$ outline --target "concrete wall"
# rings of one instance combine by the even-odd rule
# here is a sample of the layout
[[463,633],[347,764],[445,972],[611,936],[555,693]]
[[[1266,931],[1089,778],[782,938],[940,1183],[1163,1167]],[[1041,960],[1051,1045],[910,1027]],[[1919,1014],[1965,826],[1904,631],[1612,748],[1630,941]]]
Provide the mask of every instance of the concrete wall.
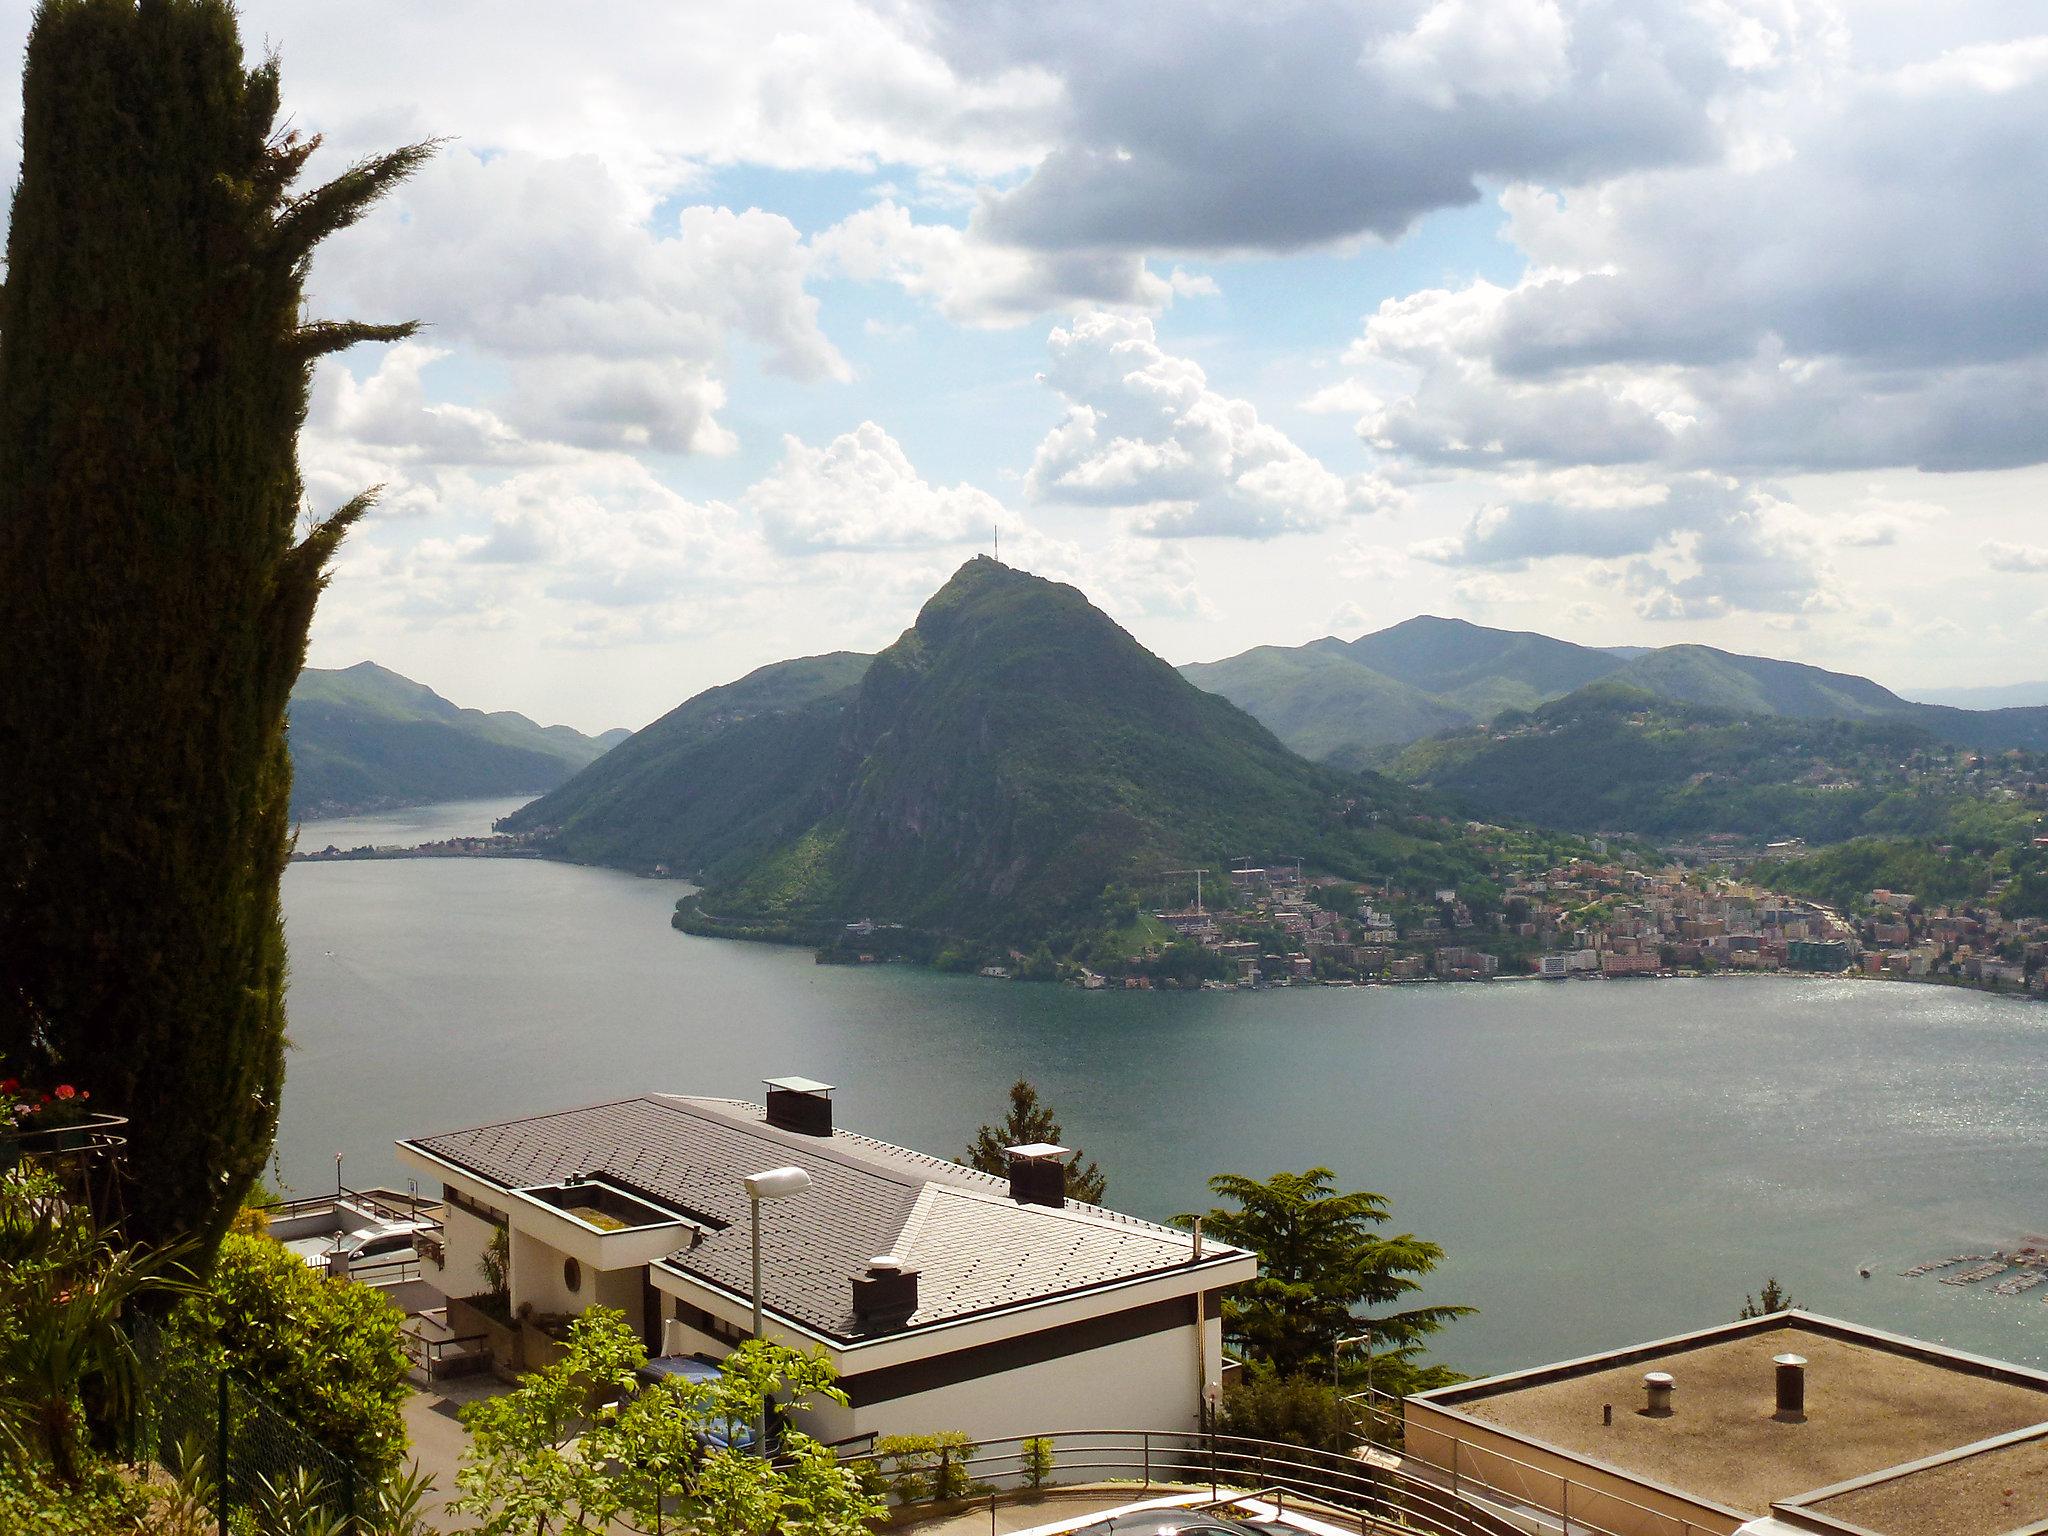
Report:
[[512,1269],[510,1299],[515,1316],[522,1304],[530,1303],[536,1314],[576,1314],[595,1304],[620,1310],[637,1335],[640,1331],[643,1312],[643,1267],[603,1271],[578,1260],[578,1288],[569,1290],[564,1271],[568,1254],[541,1239],[514,1226],[511,1236]]
[[[1196,1336],[1192,1326],[1165,1331],[935,1389],[852,1408],[823,1403],[814,1409],[808,1431],[827,1442],[860,1434],[915,1434],[958,1429],[982,1441],[1049,1432],[1096,1430],[1193,1430],[1199,1423]],[[1208,1367],[1214,1380],[1220,1361],[1220,1322],[1210,1321]],[[858,1375],[845,1382],[858,1398]]]
[[492,1224],[450,1204],[445,1207],[443,1218],[444,1264],[437,1270],[430,1265],[426,1271],[447,1297],[466,1297],[482,1293],[488,1289],[479,1266],[485,1250],[497,1230]]

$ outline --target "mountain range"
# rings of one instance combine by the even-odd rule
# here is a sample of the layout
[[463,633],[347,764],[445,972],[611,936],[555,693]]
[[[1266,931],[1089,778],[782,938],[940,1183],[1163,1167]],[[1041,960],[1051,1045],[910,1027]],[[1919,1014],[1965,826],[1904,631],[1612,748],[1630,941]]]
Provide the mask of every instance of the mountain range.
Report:
[[1163,871],[1297,855],[1338,875],[1393,874],[1455,882],[1483,877],[1484,866],[1461,825],[1426,813],[1414,792],[1374,775],[1353,775],[1305,760],[1228,700],[1196,687],[1072,589],[979,557],[960,568],[896,642],[873,657],[839,653],[776,664],[690,700],[510,819],[506,829],[543,834],[568,858],[689,872],[706,887],[699,908],[708,918],[804,933],[865,916],[950,934],[1021,943],[1101,931],[1127,919],[1136,887],[1157,891]]
[[541,726],[517,712],[488,713],[455,705],[427,687],[367,661],[341,670],[304,669],[295,685],[290,703],[288,737],[294,765],[293,818],[338,815],[438,801],[546,791],[631,734],[621,729],[592,738],[565,726]]
[[1394,750],[1443,730],[1486,723],[1506,710],[1528,710],[1601,681],[1641,691],[1667,703],[1702,707],[1748,717],[1900,722],[1915,725],[1946,742],[1983,749],[2048,748],[2048,706],[1975,710],[1910,701],[1864,677],[1693,644],[1653,648],[1591,648],[1533,633],[1493,629],[1459,620],[1422,616],[1348,642],[1330,636],[1296,648],[1260,647],[1225,659],[1181,668],[1190,680],[1239,704],[1302,754],[1342,767],[1390,763]]

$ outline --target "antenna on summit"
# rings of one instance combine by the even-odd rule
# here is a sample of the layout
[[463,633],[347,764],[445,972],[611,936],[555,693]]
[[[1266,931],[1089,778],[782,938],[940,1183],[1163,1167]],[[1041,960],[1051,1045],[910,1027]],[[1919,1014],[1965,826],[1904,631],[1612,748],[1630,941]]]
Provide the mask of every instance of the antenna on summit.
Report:
[[992,529],[994,544],[994,552],[993,557],[997,563],[1000,563],[1000,531],[999,524],[993,524]]

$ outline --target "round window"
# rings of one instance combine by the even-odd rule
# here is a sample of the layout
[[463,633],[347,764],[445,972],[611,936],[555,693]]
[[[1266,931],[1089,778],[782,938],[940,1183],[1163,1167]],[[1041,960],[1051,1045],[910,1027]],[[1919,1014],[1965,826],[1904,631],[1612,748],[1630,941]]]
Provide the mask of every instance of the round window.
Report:
[[581,1276],[580,1262],[572,1256],[564,1259],[563,1270],[563,1279],[566,1290],[572,1294],[580,1292]]

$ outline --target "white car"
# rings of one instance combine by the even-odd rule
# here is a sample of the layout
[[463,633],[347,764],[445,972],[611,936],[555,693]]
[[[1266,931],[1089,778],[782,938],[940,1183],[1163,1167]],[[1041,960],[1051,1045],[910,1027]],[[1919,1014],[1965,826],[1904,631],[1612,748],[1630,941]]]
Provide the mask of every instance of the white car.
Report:
[[432,1224],[423,1222],[382,1223],[344,1233],[338,1237],[302,1238],[290,1243],[309,1267],[347,1274],[416,1258],[416,1238],[433,1231]]

